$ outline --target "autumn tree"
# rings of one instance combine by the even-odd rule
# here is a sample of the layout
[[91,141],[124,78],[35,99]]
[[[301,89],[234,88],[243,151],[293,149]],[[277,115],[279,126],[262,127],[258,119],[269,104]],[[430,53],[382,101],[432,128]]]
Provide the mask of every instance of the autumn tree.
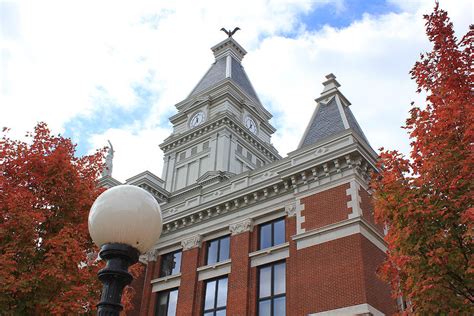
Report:
[[427,36],[433,45],[432,51],[422,55],[411,71],[412,77],[418,85],[418,92],[424,91],[427,96],[424,107],[413,106],[405,126],[411,138],[411,153],[408,159],[396,151],[382,151],[379,167],[380,173],[374,180],[376,217],[379,221],[388,225],[388,258],[380,270],[381,276],[391,283],[394,295],[403,295],[409,303],[407,313],[424,314],[474,314],[474,299],[473,222],[474,218],[472,185],[474,160],[473,153],[474,136],[473,121],[473,77],[472,66],[474,30],[473,26],[459,42],[455,37],[452,24],[447,14],[436,5],[433,13],[425,16]]
[[97,251],[90,239],[87,226],[88,212],[94,200],[103,189],[97,187],[97,180],[103,165],[104,150],[100,150],[94,154],[81,157],[75,157],[75,146],[70,139],[52,135],[45,123],[39,123],[32,133],[27,134],[28,142],[9,139],[6,128],[0,141],[0,313],[28,315],[90,313],[100,297],[100,285],[96,274],[98,270]]

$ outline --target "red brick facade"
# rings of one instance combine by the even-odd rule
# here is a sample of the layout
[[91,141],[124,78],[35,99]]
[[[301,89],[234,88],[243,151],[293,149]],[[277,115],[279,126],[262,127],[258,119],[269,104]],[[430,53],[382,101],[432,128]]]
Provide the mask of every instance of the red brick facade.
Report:
[[341,221],[347,219],[351,209],[348,208],[347,203],[350,199],[346,192],[349,187],[347,183],[310,196],[302,199],[301,203],[305,205],[303,213],[305,217],[305,221],[301,227],[307,230],[318,228]]
[[[304,315],[364,304],[368,304],[377,310],[387,315],[393,314],[396,310],[395,303],[390,297],[389,287],[377,278],[376,270],[385,257],[382,250],[359,232],[299,249],[293,237],[297,234],[297,216],[285,217],[286,240],[289,244],[288,249],[289,254],[286,260],[286,305],[287,315]],[[251,267],[250,254],[258,249],[258,225],[251,231],[247,231],[231,236],[230,247],[231,271],[228,275],[227,315],[257,315],[258,267]],[[352,211],[346,204],[352,199],[346,190],[351,186],[347,183],[300,199],[300,203],[304,205],[302,227],[308,232],[323,228],[328,225],[345,221]],[[205,289],[205,281],[198,281],[198,267],[205,265],[205,255],[206,242],[201,247],[183,251],[177,309],[177,315],[202,315]],[[158,276],[160,258],[155,262],[150,262],[144,278],[145,284],[141,298],[140,315],[153,315],[155,307],[156,293],[151,293],[150,281]],[[373,223],[372,210],[368,193],[362,188],[359,193],[361,197],[361,208],[366,222]]]

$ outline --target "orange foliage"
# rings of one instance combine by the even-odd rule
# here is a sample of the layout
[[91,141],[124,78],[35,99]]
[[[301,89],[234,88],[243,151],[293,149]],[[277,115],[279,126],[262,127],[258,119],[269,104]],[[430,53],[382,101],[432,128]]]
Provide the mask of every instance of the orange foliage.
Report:
[[428,95],[425,108],[413,107],[405,126],[411,137],[411,159],[406,159],[396,151],[382,151],[379,164],[380,174],[375,177],[372,184],[375,191],[376,215],[379,222],[387,224],[388,259],[379,271],[382,278],[391,283],[394,296],[403,295],[411,305],[406,314],[474,314],[474,269],[472,188],[474,156],[473,147],[474,141],[473,106],[474,102],[472,62],[474,37],[473,26],[460,42],[455,38],[453,28],[446,11],[440,10],[437,3],[434,12],[425,16],[427,34],[434,47],[431,52],[423,54],[410,73],[418,86],[418,92],[426,91]]
[[[22,142],[8,138],[8,129],[3,129],[3,136],[0,141],[0,313],[28,315],[92,313],[100,297],[101,285],[97,277],[97,270],[104,264],[97,260],[98,249],[92,244],[87,227],[87,219],[90,207],[95,199],[103,190],[97,186],[97,180],[103,167],[105,148],[91,155],[75,158],[75,146],[70,139],[59,136],[53,136],[45,123],[38,123],[33,133],[26,134],[30,141]],[[125,302],[131,299],[125,295]]]

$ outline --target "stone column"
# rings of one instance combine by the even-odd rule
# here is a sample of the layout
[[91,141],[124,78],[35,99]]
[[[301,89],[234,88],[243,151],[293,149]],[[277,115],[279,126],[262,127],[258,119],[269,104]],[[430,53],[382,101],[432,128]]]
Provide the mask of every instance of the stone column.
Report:
[[246,220],[232,224],[228,227],[231,233],[230,252],[232,255],[231,260],[231,273],[229,273],[227,307],[227,315],[243,316],[247,315],[249,304],[250,264],[248,255],[250,251],[250,242],[251,232],[253,228],[253,222],[250,218]]
[[193,315],[193,309],[196,304],[196,299],[195,295],[197,283],[197,270],[199,262],[199,249],[201,245],[201,235],[196,235],[185,239],[181,243],[183,247],[181,269],[181,281],[178,294],[177,311],[177,315]]

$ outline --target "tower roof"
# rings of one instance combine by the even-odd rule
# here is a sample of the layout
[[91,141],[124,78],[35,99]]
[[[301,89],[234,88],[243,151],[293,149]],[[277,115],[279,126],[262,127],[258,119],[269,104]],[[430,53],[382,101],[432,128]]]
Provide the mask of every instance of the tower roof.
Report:
[[189,97],[195,96],[204,91],[219,84],[227,79],[233,82],[239,87],[250,97],[259,104],[261,104],[255,91],[241,63],[243,58],[247,52],[231,37],[229,37],[211,48],[215,57],[215,61],[190,94]]
[[316,99],[317,106],[298,147],[299,148],[308,146],[345,130],[350,129],[368,143],[368,141],[349,107],[350,103],[339,90],[340,85],[336,79],[335,75],[332,73],[326,76],[327,81],[323,82],[324,88],[321,96]]

